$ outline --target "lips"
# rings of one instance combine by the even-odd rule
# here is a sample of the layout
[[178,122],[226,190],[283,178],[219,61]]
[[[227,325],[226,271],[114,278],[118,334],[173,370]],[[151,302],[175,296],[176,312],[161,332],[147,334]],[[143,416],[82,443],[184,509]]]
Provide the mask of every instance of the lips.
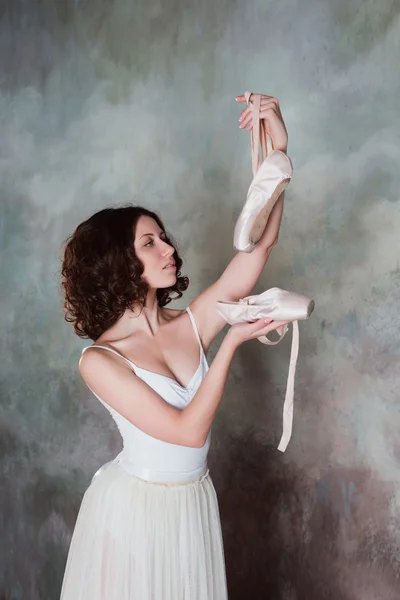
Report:
[[171,262],[169,263],[163,267],[163,270],[169,268],[175,268],[176,266],[174,262]]

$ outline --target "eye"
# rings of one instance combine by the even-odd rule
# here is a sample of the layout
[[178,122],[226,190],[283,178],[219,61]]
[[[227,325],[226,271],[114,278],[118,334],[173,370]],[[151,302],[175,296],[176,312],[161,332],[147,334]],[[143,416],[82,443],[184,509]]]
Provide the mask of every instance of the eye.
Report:
[[[163,234],[160,234],[160,239],[165,242],[168,243],[169,243],[169,241],[167,236],[165,233],[161,233]],[[144,244],[145,247],[148,246],[154,245],[154,239],[151,238],[146,244]]]

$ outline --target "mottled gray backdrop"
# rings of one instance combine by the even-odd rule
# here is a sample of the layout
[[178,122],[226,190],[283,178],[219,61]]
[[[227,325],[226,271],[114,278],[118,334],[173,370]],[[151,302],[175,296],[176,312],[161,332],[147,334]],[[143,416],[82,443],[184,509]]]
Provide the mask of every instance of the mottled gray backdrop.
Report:
[[159,211],[179,245],[192,285],[176,307],[182,307],[216,279],[233,254],[232,232],[251,178],[249,133],[238,130],[239,109],[233,97],[246,89],[278,96],[288,129],[295,175],[287,193],[281,238],[255,291],[276,285],[311,295],[317,302],[311,321],[301,324],[293,438],[285,455],[277,452],[290,346],[290,335],[276,348],[249,341],[238,350],[214,428],[210,467],[220,502],[231,600],[394,600],[400,598],[400,434],[399,393],[400,216],[399,209],[400,6],[395,0],[266,0],[138,0],[3,0],[0,4],[0,54],[1,316],[1,549],[0,600],[58,600],[70,537],[82,496],[95,470],[119,451],[121,442],[109,415],[89,393],[79,375],[78,360],[84,344],[63,321],[62,300],[58,287],[62,242],[83,219],[104,206],[134,201]]

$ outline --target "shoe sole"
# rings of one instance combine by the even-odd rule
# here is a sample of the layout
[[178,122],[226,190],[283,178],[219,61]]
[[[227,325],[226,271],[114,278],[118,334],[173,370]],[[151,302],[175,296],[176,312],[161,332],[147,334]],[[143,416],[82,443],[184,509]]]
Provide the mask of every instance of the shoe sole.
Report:
[[264,232],[271,212],[281,194],[286,188],[290,181],[290,177],[281,181],[276,188],[273,193],[269,200],[264,207],[258,214],[255,220],[252,228],[249,235],[249,242],[255,246],[258,243],[262,236]]
[[313,300],[312,299],[308,306],[307,313],[307,318],[309,318],[313,311],[315,307],[315,301]]

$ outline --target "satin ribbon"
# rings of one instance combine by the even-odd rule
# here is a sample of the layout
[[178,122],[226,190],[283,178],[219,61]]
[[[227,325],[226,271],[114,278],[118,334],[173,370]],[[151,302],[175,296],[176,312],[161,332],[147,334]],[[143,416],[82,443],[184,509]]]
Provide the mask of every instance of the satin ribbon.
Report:
[[[277,449],[284,453],[291,438],[293,423],[294,382],[299,349],[299,329],[298,320],[292,322],[292,338],[291,351],[285,399],[283,407],[283,430],[280,442]],[[280,327],[276,330],[280,336],[277,341],[271,341],[266,335],[256,338],[262,343],[268,345],[277,345],[283,338],[288,330],[288,323]],[[250,296],[239,300],[239,303],[254,305],[255,301]]]
[[[259,169],[260,165],[260,151],[259,146],[261,146],[261,151],[262,161],[264,161],[272,150],[272,144],[266,130],[264,119],[260,119],[261,94],[256,94],[246,91],[245,96],[247,104],[250,108],[253,114],[253,127],[251,131],[251,143],[252,165],[253,176],[255,176]],[[286,449],[291,437],[293,421],[294,381],[299,348],[299,332],[298,321],[293,321],[293,325],[291,353],[286,392],[283,410],[283,431],[278,450],[284,452]],[[279,340],[275,342],[269,340],[267,336],[262,336],[258,338],[259,342],[269,345],[275,345],[280,342],[288,330],[288,326],[284,325],[277,330],[280,336]],[[254,96],[252,102],[250,102],[250,96]],[[239,302],[246,302],[247,297]]]
[[[266,128],[264,120],[259,118],[261,103],[261,94],[256,94],[246,91],[245,94],[246,102],[253,114],[253,127],[251,131],[251,143],[252,165],[253,176],[255,176],[260,166],[259,146],[261,145],[262,162],[264,161],[273,148],[269,137],[266,132]],[[250,102],[250,96],[254,96],[252,102]]]
[[[287,383],[284,405],[283,406],[283,433],[277,449],[283,452],[285,451],[290,440],[292,432],[293,420],[294,385],[295,374],[299,348],[299,330],[298,321],[293,321],[292,324],[293,329],[292,334],[292,339],[290,360]],[[272,345],[279,343],[287,331],[287,325],[281,327],[280,329],[284,329],[284,332],[280,336],[279,340],[275,342],[270,341],[267,336],[262,336],[257,339],[262,343]]]

